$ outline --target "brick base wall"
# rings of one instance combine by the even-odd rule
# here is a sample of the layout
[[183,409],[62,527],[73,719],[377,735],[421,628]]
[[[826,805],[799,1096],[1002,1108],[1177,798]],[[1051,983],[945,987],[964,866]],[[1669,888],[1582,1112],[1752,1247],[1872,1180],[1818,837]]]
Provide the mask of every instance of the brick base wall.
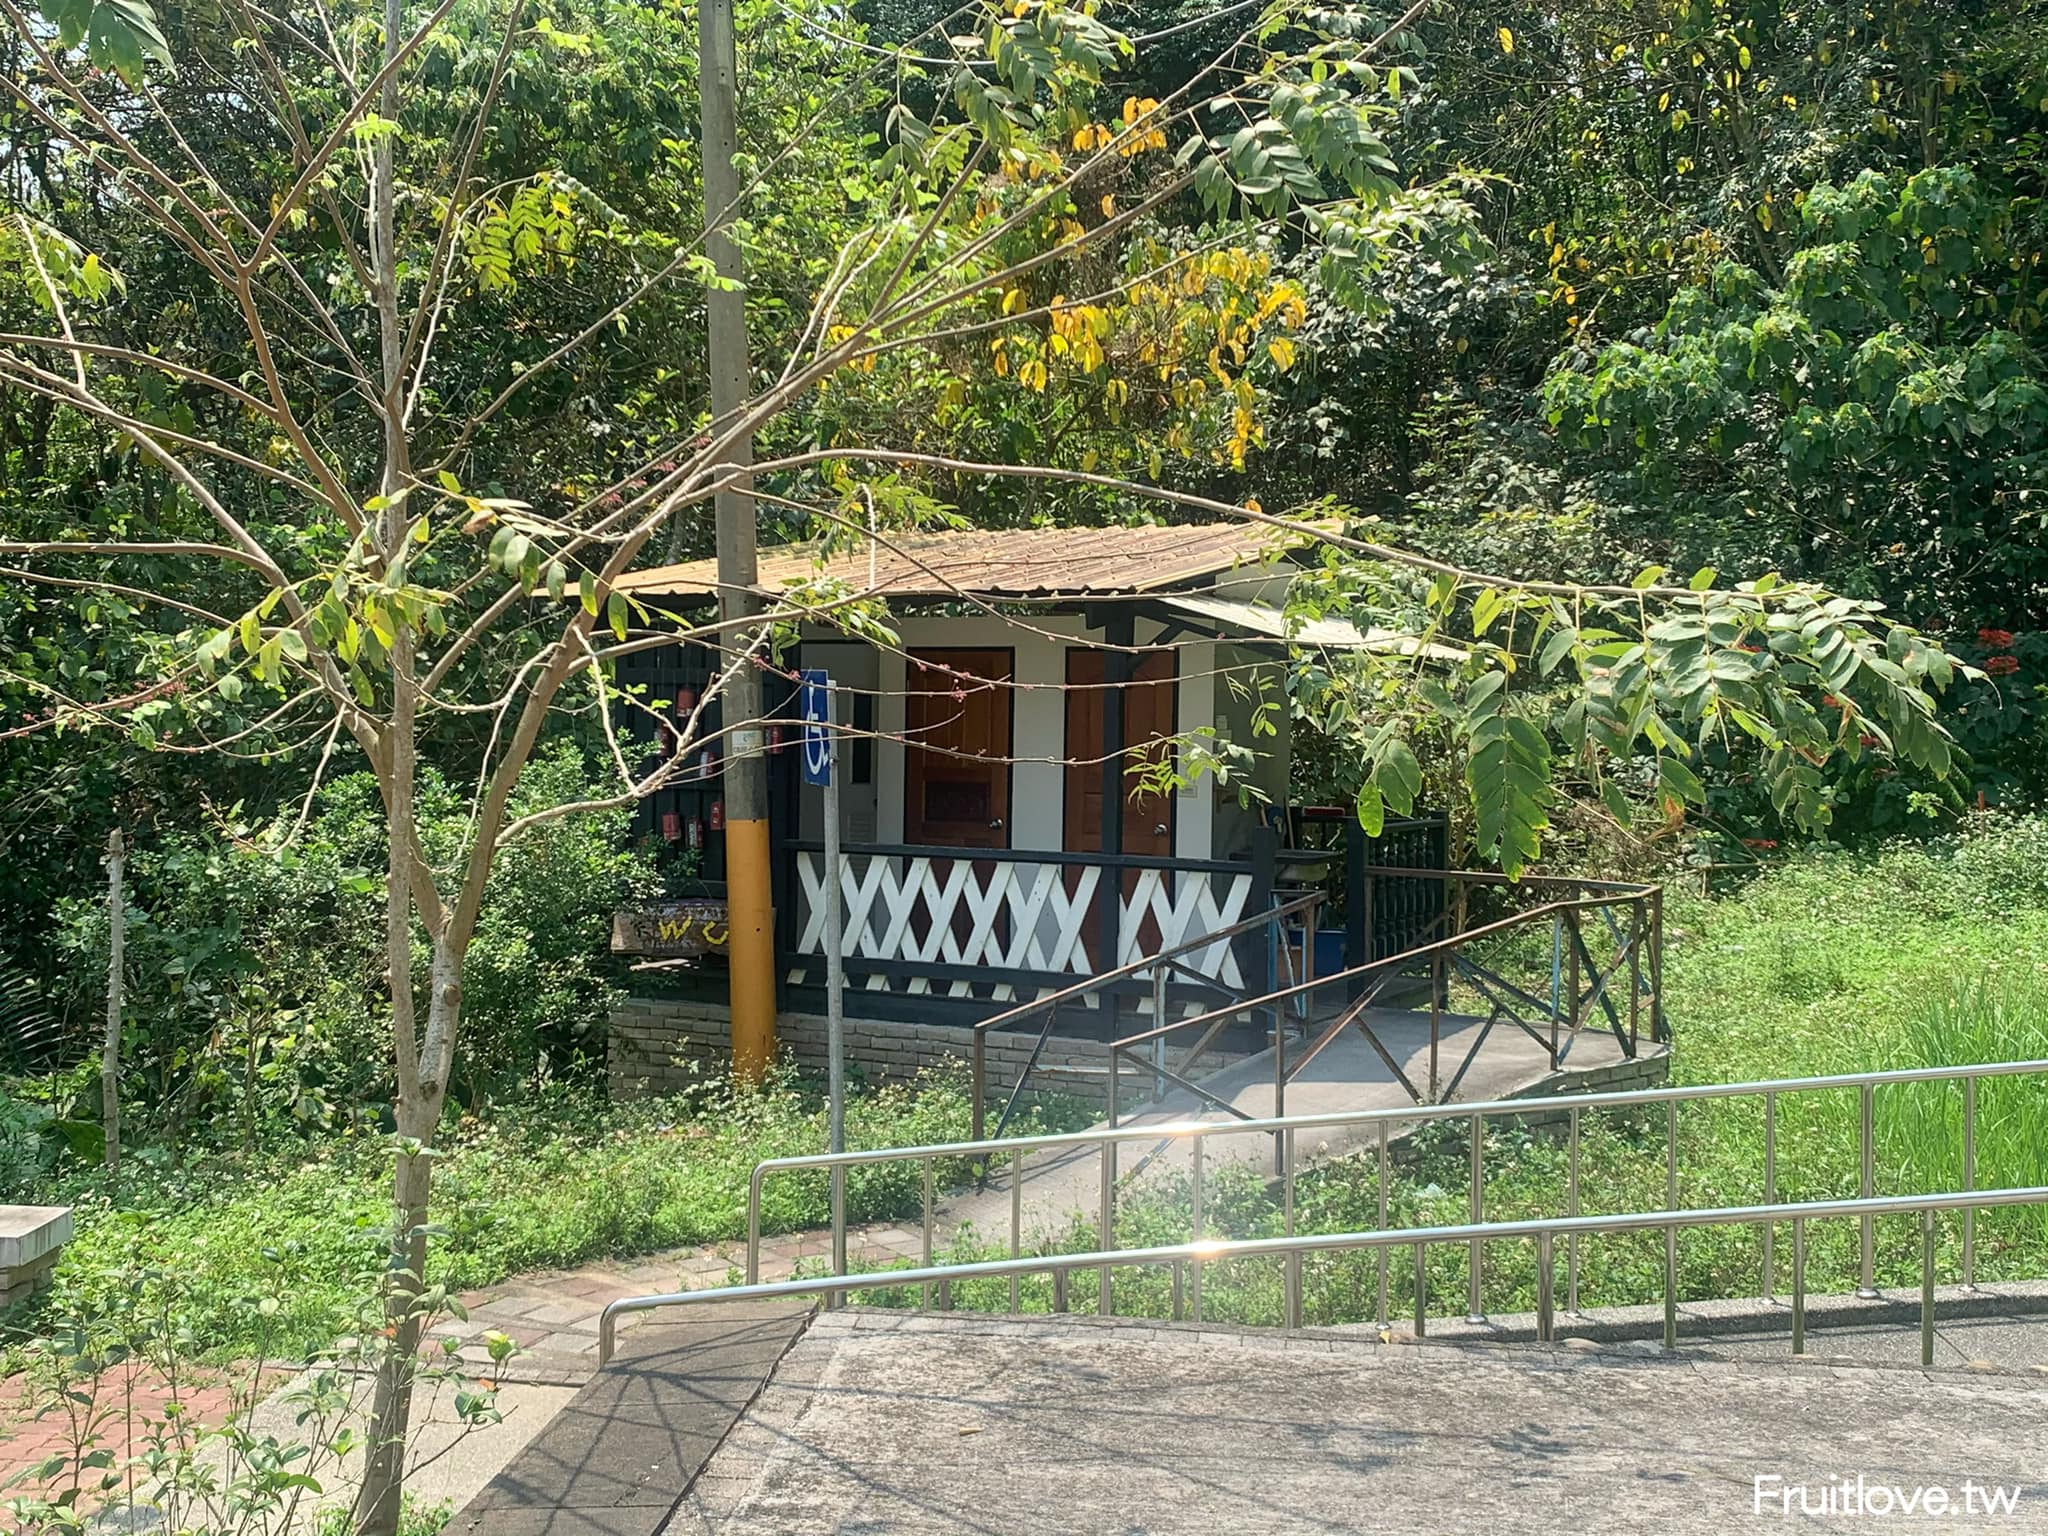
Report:
[[[623,1099],[675,1092],[702,1080],[707,1069],[725,1070],[730,1060],[730,1023],[725,1008],[690,1000],[631,997],[610,1016],[607,1075],[612,1098]],[[876,1081],[905,1081],[929,1067],[971,1064],[974,1031],[961,1027],[849,1018],[844,1023],[846,1059]],[[1099,1042],[1062,1042],[1055,1038],[1042,1051],[1030,1086],[1099,1102],[1104,1100],[1105,1051]],[[823,1074],[827,1069],[827,1022],[821,1014],[783,1013],[777,1023],[778,1047],[801,1067]],[[1036,1035],[993,1030],[987,1035],[986,1058],[992,1094],[1005,1095],[1030,1058]]]
[[1669,1079],[1670,1054],[1666,1048],[1645,1043],[1634,1060],[1626,1059],[1585,1071],[1567,1070],[1552,1074],[1508,1096],[1514,1099],[1543,1099],[1551,1102],[1544,1109],[1489,1119],[1490,1126],[1516,1125],[1529,1131],[1562,1132],[1568,1128],[1571,1098],[1578,1095],[1643,1090],[1659,1087]]

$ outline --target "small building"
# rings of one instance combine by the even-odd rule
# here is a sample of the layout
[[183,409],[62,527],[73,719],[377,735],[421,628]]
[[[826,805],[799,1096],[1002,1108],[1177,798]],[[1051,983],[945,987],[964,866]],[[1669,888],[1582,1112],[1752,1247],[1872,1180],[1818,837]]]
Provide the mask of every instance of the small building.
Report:
[[[791,702],[797,667],[828,671],[847,737],[840,759],[848,1015],[936,1023],[966,1023],[1168,949],[1179,951],[1164,975],[1130,978],[1131,1009],[1201,1005],[1207,998],[1405,946],[1434,919],[1440,884],[1406,902],[1378,901],[1368,936],[1361,901],[1349,904],[1341,939],[1310,922],[1286,944],[1262,918],[1281,892],[1328,888],[1341,909],[1345,868],[1361,887],[1366,864],[1443,866],[1442,823],[1400,823],[1369,846],[1348,810],[1317,816],[1288,806],[1292,726],[1284,684],[1288,651],[1413,647],[1414,640],[1326,619],[1291,632],[1282,608],[1302,542],[1257,523],[895,533],[829,551],[811,543],[762,550],[757,590],[770,605],[797,585],[887,600],[894,644],[807,621],[771,676],[770,764],[779,972],[787,1010],[821,1011],[823,970],[823,814],[820,793],[801,788]],[[621,919],[614,947],[652,953],[665,986],[723,997],[716,916],[723,882],[721,755],[708,745],[675,781],[639,806],[636,834],[676,848],[697,906]],[[619,680],[678,717],[695,708],[713,674],[713,653],[684,644],[631,657]],[[620,587],[681,618],[708,613],[719,590],[714,560],[635,571]],[[1188,775],[1164,792],[1142,791],[1130,767],[1193,744],[1232,756],[1232,776]],[[1092,998],[1059,1029],[1094,1034],[1109,1026]],[[643,713],[639,727],[650,750],[664,730]]]

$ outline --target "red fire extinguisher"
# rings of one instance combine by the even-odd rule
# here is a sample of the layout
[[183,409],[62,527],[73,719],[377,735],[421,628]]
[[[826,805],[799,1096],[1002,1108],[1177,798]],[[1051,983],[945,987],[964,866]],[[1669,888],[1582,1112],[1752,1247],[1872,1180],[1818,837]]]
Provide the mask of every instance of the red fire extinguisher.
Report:
[[712,832],[722,832],[724,828],[724,810],[722,800],[714,800],[711,804],[709,810],[709,827]]
[[666,811],[661,814],[661,832],[665,840],[672,842],[680,841],[682,834],[680,813],[673,811]]

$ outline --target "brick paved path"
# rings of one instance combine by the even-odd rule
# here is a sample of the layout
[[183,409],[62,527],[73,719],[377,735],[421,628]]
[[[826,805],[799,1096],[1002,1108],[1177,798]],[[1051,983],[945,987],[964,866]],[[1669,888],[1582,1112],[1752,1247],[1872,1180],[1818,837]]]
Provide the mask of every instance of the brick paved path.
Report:
[[[488,1352],[477,1339],[493,1329],[510,1337],[522,1350],[503,1373],[507,1379],[584,1380],[596,1367],[598,1318],[606,1303],[627,1296],[711,1288],[744,1280],[745,1241],[731,1241],[667,1251],[632,1261],[595,1263],[571,1270],[530,1273],[463,1295],[468,1321],[444,1320],[433,1336],[459,1340],[461,1360],[480,1366],[488,1363]],[[801,1260],[822,1271],[830,1254],[830,1231],[818,1230],[763,1238],[760,1277],[763,1282],[789,1278]],[[920,1258],[920,1234],[888,1224],[848,1228],[848,1262],[877,1264]],[[621,1319],[621,1331],[645,1320],[644,1312]]]
[[[74,1404],[76,1418],[61,1409],[38,1415],[26,1377],[18,1375],[0,1385],[0,1485],[53,1456],[64,1456],[68,1465],[48,1480],[25,1481],[8,1489],[7,1496],[56,1492],[70,1485],[73,1474],[68,1464],[72,1456],[93,1450],[111,1451],[117,1466],[149,1450],[151,1429],[160,1430],[172,1402],[192,1432],[219,1426],[237,1405],[234,1397],[250,1393],[250,1367],[192,1367],[182,1375],[175,1388],[154,1370],[137,1365],[132,1370],[118,1366],[103,1374],[91,1405]],[[265,1368],[263,1392],[288,1373]],[[104,1473],[92,1469],[79,1479],[88,1486],[96,1484]],[[90,1434],[93,1443],[79,1451],[73,1438]],[[81,1504],[88,1509],[97,1502],[88,1497]]]

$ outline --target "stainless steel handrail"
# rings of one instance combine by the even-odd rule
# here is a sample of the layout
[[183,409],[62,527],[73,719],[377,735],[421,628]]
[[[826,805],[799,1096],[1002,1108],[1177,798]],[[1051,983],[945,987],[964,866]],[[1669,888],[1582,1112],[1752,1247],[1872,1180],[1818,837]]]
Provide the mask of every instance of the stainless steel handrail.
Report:
[[[1272,1135],[1281,1139],[1280,1190],[1290,1234],[1294,1223],[1297,1137],[1303,1132],[1364,1125],[1377,1127],[1381,1186],[1386,1187],[1389,1141],[1395,1126],[1450,1121],[1467,1121],[1479,1160],[1485,1119],[1561,1110],[1569,1116],[1569,1216],[1578,1216],[1581,1120],[1584,1112],[1666,1104],[1667,1198],[1675,1205],[1677,1189],[1677,1106],[1691,1101],[1761,1096],[1765,1115],[1764,1197],[1775,1196],[1778,1097],[1851,1088],[1859,1091],[1867,1110],[1878,1088],[1903,1084],[1960,1081],[1963,1085],[1963,1174],[1966,1190],[1975,1186],[1976,1081],[1989,1077],[2048,1073],[2048,1058],[2024,1061],[1897,1069],[1811,1077],[1678,1086],[1429,1106],[1417,1105],[1250,1120],[1172,1122],[1026,1137],[794,1156],[763,1160],[749,1174],[746,1279],[759,1282],[762,1187],[770,1173],[828,1169],[833,1183],[834,1252],[843,1252],[846,1168],[901,1161],[924,1163],[922,1251],[927,1261],[934,1251],[935,1167],[939,1159],[1007,1155],[1011,1165],[1010,1243],[1014,1254],[1022,1247],[1021,1182],[1016,1175],[1026,1157],[1045,1150],[1102,1150],[1099,1221],[1106,1248],[1114,1252],[1115,1178],[1108,1150],[1128,1142],[1189,1139],[1197,1149],[1192,1175],[1197,1209],[1202,1196],[1202,1142],[1217,1135]],[[1874,1196],[1873,1116],[1859,1114],[1859,1196]],[[1867,1223],[1861,1236],[1861,1284],[1868,1291],[1874,1262],[1874,1234]],[[1763,1248],[1761,1296],[1774,1295],[1774,1246],[1767,1227]],[[1974,1284],[1974,1221],[1966,1215],[1963,1238],[1964,1281]],[[1483,1218],[1483,1159],[1468,1208],[1475,1223]],[[1577,1296],[1579,1243],[1568,1243],[1568,1290]],[[1382,1274],[1379,1291],[1384,1321],[1386,1282]]]
[[[1045,995],[1024,1002],[972,1025],[971,1057],[972,1113],[976,1137],[983,1131],[987,1092],[986,1038],[991,1031],[1008,1029],[1013,1022],[1043,1013],[1048,1015],[1038,1043],[1042,1049],[1058,1010],[1070,1001],[1146,974],[1154,983],[1154,1010],[1163,1014],[1166,996],[1166,969],[1186,970],[1177,963],[1180,957],[1233,940],[1244,933],[1272,927],[1284,935],[1286,919],[1306,912],[1304,944],[1313,944],[1316,908],[1326,899],[1321,891],[1311,891],[1217,929],[1187,937],[1170,946]],[[997,1133],[999,1137],[1039,1056],[1034,1050],[998,1119]]]
[[[1922,1363],[1933,1363],[1935,1216],[1943,1212],[2048,1204],[2048,1186],[2002,1189],[1477,1223],[1333,1234],[1297,1234],[1274,1238],[1199,1240],[1184,1244],[1066,1254],[1018,1255],[1005,1259],[821,1277],[617,1299],[600,1313],[599,1361],[605,1365],[614,1351],[618,1318],[635,1312],[729,1301],[809,1296],[911,1286],[945,1288],[960,1281],[1050,1272],[1065,1277],[1078,1270],[1164,1265],[1200,1267],[1225,1260],[1276,1256],[1294,1262],[1304,1254],[1413,1247],[1418,1282],[1425,1276],[1425,1253],[1431,1245],[1534,1239],[1538,1246],[1538,1340],[1551,1342],[1555,1328],[1554,1240],[1654,1230],[1668,1235],[1663,1285],[1665,1348],[1676,1348],[1675,1234],[1681,1229],[1717,1225],[1793,1225],[1796,1255],[1792,1304],[1793,1353],[1804,1353],[1806,1222],[1819,1219],[1853,1217],[1865,1222],[1896,1215],[1919,1215],[1922,1229]],[[1414,1296],[1416,1336],[1426,1335],[1427,1289],[1419,1282]],[[1291,1301],[1287,1326],[1300,1327],[1298,1291]]]

